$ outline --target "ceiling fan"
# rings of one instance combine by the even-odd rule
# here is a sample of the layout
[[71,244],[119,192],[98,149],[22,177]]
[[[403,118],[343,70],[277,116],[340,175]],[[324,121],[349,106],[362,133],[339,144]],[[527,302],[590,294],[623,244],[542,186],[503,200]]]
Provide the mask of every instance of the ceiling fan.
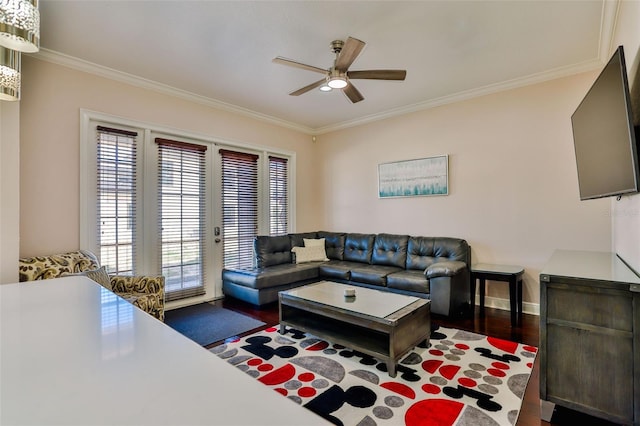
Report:
[[323,78],[302,88],[290,93],[291,96],[298,96],[315,88],[321,87],[329,87],[325,90],[338,89],[342,89],[347,98],[353,103],[359,102],[364,99],[361,93],[358,91],[350,80],[355,79],[398,80],[404,80],[406,76],[406,70],[369,70],[349,71],[348,68],[355,60],[365,46],[365,42],[348,36],[346,42],[339,40],[332,41],[330,45],[332,50],[336,56],[334,64],[331,68],[325,69],[305,64],[281,57],[276,57],[273,62],[324,74]]

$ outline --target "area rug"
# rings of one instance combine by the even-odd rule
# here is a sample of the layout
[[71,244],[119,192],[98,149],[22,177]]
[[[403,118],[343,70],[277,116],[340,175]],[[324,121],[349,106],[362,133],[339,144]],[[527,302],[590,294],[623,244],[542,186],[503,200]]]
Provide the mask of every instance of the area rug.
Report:
[[217,342],[222,341],[230,337],[239,335],[265,325],[265,323],[254,319],[248,316],[208,303],[203,303],[191,306],[168,311],[165,312],[165,324],[201,345],[204,346]]
[[515,425],[538,348],[459,330],[440,327],[432,332],[429,347],[417,347],[401,361],[396,378],[388,376],[386,364],[369,356],[289,328],[283,336],[275,326],[243,338],[231,339],[210,351],[290,399],[337,425],[369,426],[378,425],[466,425]]

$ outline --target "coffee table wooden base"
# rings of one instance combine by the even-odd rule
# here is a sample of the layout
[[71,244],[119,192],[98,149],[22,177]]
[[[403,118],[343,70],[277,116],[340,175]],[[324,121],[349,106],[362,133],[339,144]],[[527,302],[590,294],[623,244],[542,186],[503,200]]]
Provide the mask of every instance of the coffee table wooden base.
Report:
[[280,316],[280,333],[284,334],[287,326],[307,332],[321,338],[373,356],[385,362],[390,376],[396,377],[396,364],[416,346],[424,341],[428,344],[431,330],[430,311],[430,300],[420,299],[384,318],[379,318],[350,311],[289,296],[282,291],[279,298]]

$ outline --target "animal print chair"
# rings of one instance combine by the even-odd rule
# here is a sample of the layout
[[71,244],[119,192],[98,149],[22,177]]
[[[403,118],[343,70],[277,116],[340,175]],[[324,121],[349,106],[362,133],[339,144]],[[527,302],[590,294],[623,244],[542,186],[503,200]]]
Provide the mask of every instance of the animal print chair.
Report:
[[104,267],[101,267],[97,258],[92,252],[83,250],[60,254],[19,259],[19,281],[22,282],[55,278],[72,275],[84,275],[92,279],[144,311],[163,321],[165,296],[164,289],[165,280],[163,276],[109,276]]

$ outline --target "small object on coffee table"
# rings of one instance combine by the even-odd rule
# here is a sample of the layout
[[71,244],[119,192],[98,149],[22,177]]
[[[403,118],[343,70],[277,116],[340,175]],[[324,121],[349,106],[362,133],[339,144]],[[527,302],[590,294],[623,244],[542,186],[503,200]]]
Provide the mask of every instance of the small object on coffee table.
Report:
[[355,297],[356,295],[356,290],[353,288],[345,288],[344,292],[344,296],[347,297]]

